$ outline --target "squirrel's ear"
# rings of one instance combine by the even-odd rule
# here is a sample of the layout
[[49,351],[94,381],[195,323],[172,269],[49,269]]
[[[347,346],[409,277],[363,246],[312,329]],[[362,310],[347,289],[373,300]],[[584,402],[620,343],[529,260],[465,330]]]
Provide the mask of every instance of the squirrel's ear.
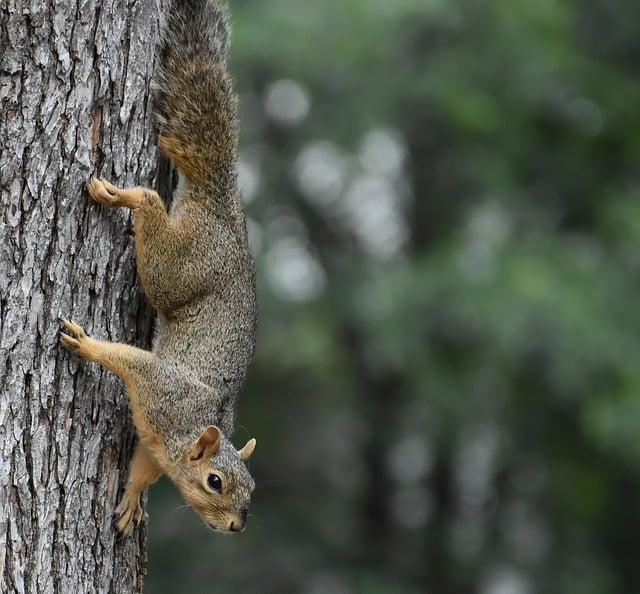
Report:
[[205,457],[212,456],[216,454],[220,446],[221,432],[216,426],[208,426],[202,433],[198,439],[193,445],[189,453],[189,460],[194,461],[198,461]]
[[252,454],[255,448],[256,444],[256,439],[252,438],[237,452],[242,460],[248,460]]

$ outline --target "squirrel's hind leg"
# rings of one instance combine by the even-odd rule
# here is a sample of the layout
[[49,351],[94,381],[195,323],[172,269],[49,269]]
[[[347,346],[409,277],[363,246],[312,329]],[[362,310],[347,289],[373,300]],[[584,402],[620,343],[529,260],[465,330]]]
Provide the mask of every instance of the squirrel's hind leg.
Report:
[[133,522],[138,525],[142,518],[142,509],[140,503],[140,496],[146,488],[158,480],[163,471],[147,447],[138,441],[131,462],[127,487],[115,511],[118,530],[124,534],[128,533]]
[[153,191],[142,188],[120,189],[103,179],[94,177],[87,183],[87,189],[91,197],[97,202],[106,206],[113,207],[123,207],[135,210],[143,204],[146,194]]
[[[198,233],[202,234],[204,225],[202,207],[185,198],[180,200],[180,213],[172,216],[168,215],[163,201],[155,191],[143,188],[119,189],[103,179],[92,178],[86,187],[94,200],[109,207],[129,207],[134,212],[137,262],[139,274],[147,297],[155,309],[167,314],[192,301],[195,295],[200,294],[207,278],[211,278],[210,270],[194,264],[208,261],[198,253]],[[193,272],[200,269],[200,277]]]

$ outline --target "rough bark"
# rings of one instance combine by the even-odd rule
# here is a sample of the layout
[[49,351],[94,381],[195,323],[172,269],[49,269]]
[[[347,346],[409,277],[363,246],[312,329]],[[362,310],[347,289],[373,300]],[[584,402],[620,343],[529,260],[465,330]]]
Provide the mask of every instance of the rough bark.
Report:
[[58,345],[59,317],[74,319],[96,337],[146,346],[151,338],[152,315],[145,304],[136,279],[131,217],[125,210],[108,210],[90,202],[83,185],[94,172],[122,185],[151,185],[157,165],[152,130],[149,83],[158,35],[159,0],[0,0],[0,591],[36,593],[61,592],[140,592],[146,564],[146,531],[143,525],[128,538],[117,536],[111,516],[126,477],[133,439],[126,397],[119,380],[95,366],[77,361]]

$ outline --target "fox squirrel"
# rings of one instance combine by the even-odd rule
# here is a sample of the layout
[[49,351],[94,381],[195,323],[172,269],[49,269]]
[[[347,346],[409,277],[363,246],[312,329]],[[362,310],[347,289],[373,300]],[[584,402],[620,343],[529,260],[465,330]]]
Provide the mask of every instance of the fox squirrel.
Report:
[[254,482],[245,464],[256,446],[252,438],[238,451],[229,440],[234,430],[236,403],[254,352],[256,328],[255,271],[248,245],[245,215],[237,183],[237,100],[226,67],[229,39],[227,8],[215,0],[172,0],[164,26],[158,83],[159,150],[176,164],[188,181],[186,190],[168,214],[158,193],[145,188],[119,189],[104,179],[92,178],[87,186],[90,196],[104,206],[129,208],[134,212],[137,265],[146,296],[154,308],[166,318],[151,352],[121,344],[99,341],[87,336],[81,326],[63,320],[67,333],[60,333],[63,345],[86,360],[98,363],[121,377],[126,386],[139,439],[133,455],[127,487],[116,510],[117,527],[124,534],[143,517],[139,498],[144,489],[166,473],[204,522],[218,532],[238,532],[244,528]]

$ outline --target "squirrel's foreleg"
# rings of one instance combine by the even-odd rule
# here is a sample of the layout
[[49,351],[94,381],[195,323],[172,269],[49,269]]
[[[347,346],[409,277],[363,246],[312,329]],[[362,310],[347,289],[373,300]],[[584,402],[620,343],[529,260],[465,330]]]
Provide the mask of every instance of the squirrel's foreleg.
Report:
[[61,333],[60,338],[66,348],[80,357],[89,361],[97,363],[108,369],[122,378],[128,386],[135,381],[135,370],[144,362],[150,362],[155,357],[151,352],[124,344],[111,342],[100,341],[87,336],[83,328],[76,324],[67,320],[61,320],[69,334]]
[[141,387],[151,383],[148,378],[153,378],[158,372],[160,365],[158,358],[151,352],[124,344],[97,340],[87,336],[84,330],[76,324],[63,319],[63,323],[69,334],[61,333],[61,340],[65,347],[79,356],[87,360],[101,365],[119,376],[125,383],[128,393],[131,406],[133,420],[142,441],[157,442],[157,436],[146,420],[144,397]]

